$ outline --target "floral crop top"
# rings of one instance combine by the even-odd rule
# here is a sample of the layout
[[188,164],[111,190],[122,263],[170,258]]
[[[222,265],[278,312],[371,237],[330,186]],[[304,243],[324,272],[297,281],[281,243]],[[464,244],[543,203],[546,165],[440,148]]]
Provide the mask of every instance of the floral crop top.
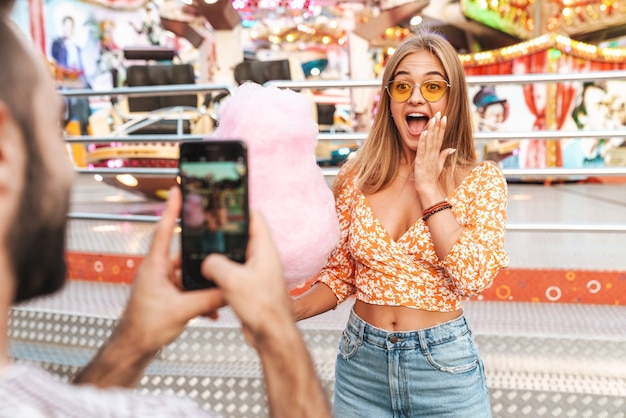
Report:
[[426,224],[421,218],[398,240],[394,241],[375,217],[365,196],[357,187],[355,179],[351,179],[337,195],[336,208],[340,224],[341,234],[339,243],[330,254],[326,265],[322,270],[316,281],[326,284],[336,295],[339,304],[355,293],[358,300],[372,304],[408,307],[432,311],[446,312],[459,309],[463,298],[477,295],[490,286],[497,273],[508,264],[508,257],[504,249],[507,197],[507,186],[505,178],[499,168],[491,163],[483,162],[475,167],[447,199],[453,206],[452,210],[458,221],[465,229],[443,261],[438,258]]

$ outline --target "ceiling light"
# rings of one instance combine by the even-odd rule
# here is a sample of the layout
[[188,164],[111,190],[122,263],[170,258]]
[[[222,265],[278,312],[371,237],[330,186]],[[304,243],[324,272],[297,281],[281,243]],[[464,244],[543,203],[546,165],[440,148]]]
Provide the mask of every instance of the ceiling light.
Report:
[[123,175],[118,175],[116,176],[116,180],[122,184],[129,187],[136,187],[139,183],[139,181],[133,176],[129,174],[121,174]]
[[423,19],[422,16],[416,15],[417,16],[413,16],[410,20],[410,25],[413,26],[417,26],[422,23]]

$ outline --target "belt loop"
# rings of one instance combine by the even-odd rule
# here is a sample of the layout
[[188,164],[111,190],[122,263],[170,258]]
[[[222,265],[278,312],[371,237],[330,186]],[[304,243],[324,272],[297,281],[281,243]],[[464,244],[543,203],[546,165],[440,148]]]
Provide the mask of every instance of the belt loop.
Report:
[[418,330],[417,333],[418,340],[420,348],[423,353],[426,353],[428,350],[428,345],[426,336],[426,332],[423,330]]
[[365,329],[366,325],[365,321],[359,318],[359,341],[363,341],[364,339]]
[[352,329],[352,331],[356,333],[358,337],[358,339],[362,341],[364,336],[365,329],[366,323],[354,312],[354,308],[352,308],[349,318],[348,323],[348,327]]

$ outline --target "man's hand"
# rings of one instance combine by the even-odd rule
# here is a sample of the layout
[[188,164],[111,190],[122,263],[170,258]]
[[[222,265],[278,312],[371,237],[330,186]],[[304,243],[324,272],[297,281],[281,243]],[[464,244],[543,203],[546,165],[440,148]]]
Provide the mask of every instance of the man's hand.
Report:
[[118,327],[120,333],[129,334],[124,338],[131,338],[135,340],[136,347],[144,352],[155,351],[174,340],[183,330],[190,319],[203,314],[208,315],[225,305],[225,303],[218,289],[183,291],[179,288],[180,280],[180,256],[175,256],[173,262],[169,254],[172,237],[177,224],[177,219],[180,212],[181,198],[179,189],[175,187],[170,190],[168,201],[161,220],[156,228],[149,251],[137,273],[130,298]]
[[263,366],[271,416],[275,418],[288,418],[292,417],[309,418],[330,418],[330,408],[308,351],[301,334],[295,324],[291,311],[291,302],[286,287],[278,254],[267,227],[262,217],[253,213],[251,218],[247,260],[243,265],[216,254],[208,256],[203,263],[202,270],[205,277],[210,277],[217,283],[226,299],[241,320],[244,333],[249,343],[256,348]]
[[180,256],[171,258],[169,252],[181,206],[180,190],[176,187],[171,189],[164,213],[155,230],[150,249],[137,273],[129,300],[120,320],[110,339],[101,349],[96,357],[75,379],[75,383],[90,383],[101,387],[114,386],[134,387],[138,382],[145,368],[161,347],[171,342],[180,335],[189,320],[200,315],[213,315],[225,302],[220,291],[216,289],[189,291],[185,292],[179,288],[180,278]]
[[290,301],[278,254],[265,221],[259,213],[252,213],[250,220],[250,237],[248,245],[247,260],[244,265],[228,260],[224,255],[214,254],[208,256],[203,263],[202,268],[203,275],[212,279],[217,283],[227,301],[241,320],[244,333],[250,344],[256,346],[270,327],[277,327],[286,322],[293,323]]

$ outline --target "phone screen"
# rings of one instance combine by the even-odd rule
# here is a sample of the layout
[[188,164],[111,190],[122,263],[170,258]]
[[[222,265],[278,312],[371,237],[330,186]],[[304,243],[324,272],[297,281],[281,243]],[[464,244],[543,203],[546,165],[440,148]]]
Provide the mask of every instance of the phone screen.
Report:
[[181,240],[183,287],[189,290],[211,287],[216,285],[202,276],[200,267],[205,257],[211,253],[221,253],[235,261],[244,262],[248,239],[248,219],[247,157],[245,145],[239,141],[189,141],[181,143],[179,168],[183,202],[181,217]]

